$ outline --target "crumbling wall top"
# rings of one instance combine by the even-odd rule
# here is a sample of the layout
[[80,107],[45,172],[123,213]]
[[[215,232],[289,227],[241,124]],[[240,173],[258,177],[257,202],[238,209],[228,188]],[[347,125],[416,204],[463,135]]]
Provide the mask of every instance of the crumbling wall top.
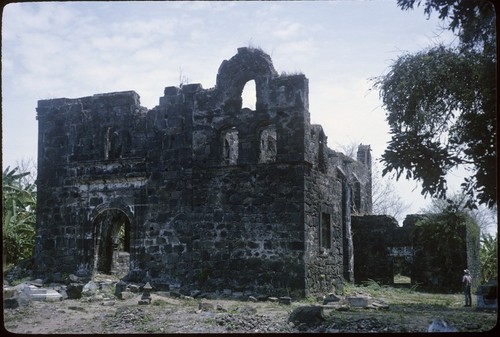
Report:
[[240,96],[243,89],[246,83],[251,80],[255,80],[257,88],[264,84],[270,79],[279,76],[275,69],[270,56],[259,49],[242,47],[244,48],[238,48],[238,53],[229,60],[224,60],[219,68],[216,81],[216,88],[224,93],[226,97],[233,97]]
[[37,118],[53,114],[59,112],[67,112],[71,105],[78,105],[80,110],[84,108],[84,106],[93,106],[97,108],[107,107],[128,106],[134,106],[138,108],[140,107],[140,96],[135,91],[131,90],[129,91],[113,92],[96,94],[89,96],[77,98],[60,98],[40,100],[38,101],[37,110],[38,113]]

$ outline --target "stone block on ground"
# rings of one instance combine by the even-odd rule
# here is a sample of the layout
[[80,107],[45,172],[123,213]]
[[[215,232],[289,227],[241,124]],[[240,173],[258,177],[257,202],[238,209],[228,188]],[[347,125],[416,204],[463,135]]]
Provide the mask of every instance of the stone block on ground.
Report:
[[296,325],[304,324],[308,326],[316,326],[320,324],[325,321],[322,308],[318,306],[302,306],[294,309],[290,315],[288,321],[293,323]]
[[32,300],[37,301],[61,301],[62,299],[62,295],[56,291],[52,289],[33,289],[30,295]]
[[329,294],[329,295],[324,297],[323,300],[323,304],[325,305],[330,303],[339,302],[340,300],[341,299],[333,294]]
[[497,281],[495,280],[487,283],[478,287],[477,294],[477,310],[491,310],[498,311],[498,298]]
[[68,299],[78,299],[82,297],[83,284],[79,283],[70,283],[66,288],[66,293],[68,297]]
[[89,294],[94,294],[97,292],[98,288],[97,284],[95,282],[91,281],[88,282],[88,283],[83,286],[82,293]]
[[290,305],[291,303],[291,298],[287,296],[283,296],[285,297],[280,297],[279,299],[279,303],[281,304]]
[[4,299],[9,298],[11,298],[15,296],[17,291],[15,288],[8,287],[4,287],[3,290],[3,297]]
[[347,299],[349,304],[353,307],[359,307],[363,308],[367,307],[369,303],[369,299],[366,297],[348,297]]

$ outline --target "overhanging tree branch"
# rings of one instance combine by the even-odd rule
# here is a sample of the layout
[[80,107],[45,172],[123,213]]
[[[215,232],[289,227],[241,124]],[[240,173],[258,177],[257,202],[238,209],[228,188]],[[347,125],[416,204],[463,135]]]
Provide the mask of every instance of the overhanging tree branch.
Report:
[[496,107],[496,36],[493,6],[486,1],[468,1],[436,0],[430,1],[398,0],[398,4],[404,11],[423,4],[425,13],[429,15],[438,10],[441,20],[449,20],[449,29],[458,35],[460,42],[457,48],[436,47],[414,54],[401,55],[393,64],[387,74],[374,79],[374,88],[378,88],[384,107],[387,111],[386,117],[392,137],[382,158],[384,164],[383,175],[394,171],[398,180],[405,172],[406,179],[414,179],[422,182],[422,194],[445,198],[447,189],[446,174],[456,166],[465,164],[473,165],[475,169],[462,185],[464,191],[476,201],[491,207],[497,203],[496,173]]

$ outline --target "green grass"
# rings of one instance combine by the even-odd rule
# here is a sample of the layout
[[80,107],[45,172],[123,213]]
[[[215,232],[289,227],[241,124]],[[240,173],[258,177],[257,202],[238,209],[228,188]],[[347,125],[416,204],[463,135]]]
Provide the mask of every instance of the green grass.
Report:
[[371,280],[362,286],[356,286],[349,284],[344,285],[344,296],[363,295],[367,295],[375,299],[380,299],[388,304],[397,305],[402,305],[421,304],[428,305],[461,307],[463,304],[463,297],[461,293],[457,294],[449,294],[429,293],[417,291],[418,287],[406,288],[399,288],[386,285],[382,285],[372,280]]
[[394,283],[401,284],[409,284],[411,283],[411,279],[410,277],[399,274],[398,274],[394,276]]

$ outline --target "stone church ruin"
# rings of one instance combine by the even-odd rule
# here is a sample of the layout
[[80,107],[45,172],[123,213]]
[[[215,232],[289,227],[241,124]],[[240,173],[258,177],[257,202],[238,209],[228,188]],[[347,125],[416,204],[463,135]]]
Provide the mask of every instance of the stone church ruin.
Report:
[[[108,93],[72,99],[64,98],[40,100],[36,111],[39,127],[37,188],[38,194],[35,266],[42,273],[61,272],[91,275],[97,272],[124,276],[126,280],[147,281],[156,289],[190,288],[216,292],[226,289],[274,294],[293,294],[301,296],[341,289],[344,281],[354,282],[355,262],[351,216],[371,213],[371,155],[369,145],[359,145],[356,161],[327,147],[327,138],[321,126],[311,124],[308,102],[308,79],[303,75],[278,75],[268,54],[253,48],[239,48],[236,55],[221,63],[214,88],[204,89],[199,83],[166,87],[158,105],[150,110],[140,105],[139,95],[133,91]],[[242,94],[245,84],[255,82],[256,95],[255,108],[242,107]]]

